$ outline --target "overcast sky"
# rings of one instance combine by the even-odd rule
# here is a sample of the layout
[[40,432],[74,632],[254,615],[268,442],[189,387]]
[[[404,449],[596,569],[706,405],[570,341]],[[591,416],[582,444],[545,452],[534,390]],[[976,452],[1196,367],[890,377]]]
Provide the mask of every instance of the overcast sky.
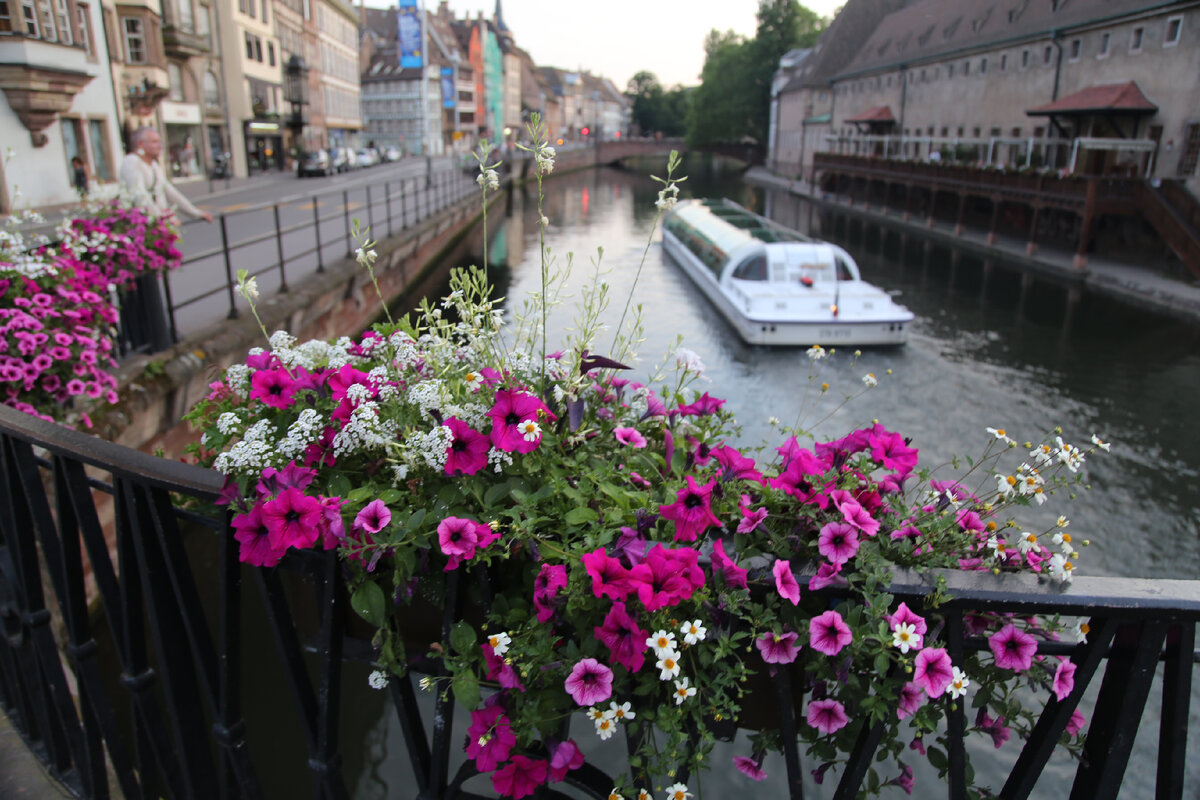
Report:
[[[586,70],[610,78],[621,91],[637,71],[650,70],[667,89],[677,83],[697,85],[704,58],[703,40],[710,29],[733,30],[748,37],[754,36],[758,0],[561,0],[557,3],[544,0],[502,0],[503,16],[518,46],[529,52],[537,65]],[[458,18],[468,12],[473,18],[481,9],[488,19],[494,12],[495,0],[450,0],[450,6]],[[810,0],[803,4],[825,16],[845,0]],[[379,0],[368,0],[367,6],[384,7],[396,5]],[[436,11],[437,0],[423,0],[428,11]]]

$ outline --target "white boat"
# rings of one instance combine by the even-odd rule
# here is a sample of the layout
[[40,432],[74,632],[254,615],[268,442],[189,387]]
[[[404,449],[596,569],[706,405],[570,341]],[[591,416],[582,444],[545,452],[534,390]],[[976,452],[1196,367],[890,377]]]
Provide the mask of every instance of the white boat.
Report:
[[830,243],[812,239],[765,219],[730,200],[681,200],[664,222],[663,247],[748,343],[775,345],[899,345],[905,343],[914,315],[886,292],[862,280],[855,260],[843,249]]

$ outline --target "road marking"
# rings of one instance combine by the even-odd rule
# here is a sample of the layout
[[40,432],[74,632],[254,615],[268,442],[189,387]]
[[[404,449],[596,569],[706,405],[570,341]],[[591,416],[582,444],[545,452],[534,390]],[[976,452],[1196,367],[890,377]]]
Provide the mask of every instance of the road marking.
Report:
[[239,203],[220,207],[220,211],[226,213],[235,212],[250,207],[251,203]]

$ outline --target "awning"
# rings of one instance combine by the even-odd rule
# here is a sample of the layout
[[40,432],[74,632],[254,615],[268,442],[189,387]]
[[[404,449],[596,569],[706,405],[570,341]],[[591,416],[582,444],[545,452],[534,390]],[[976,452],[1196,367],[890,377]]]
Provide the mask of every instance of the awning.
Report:
[[847,118],[843,121],[850,123],[895,123],[895,119],[890,110],[890,106],[878,106],[870,109],[855,116]]
[[1095,86],[1073,93],[1052,103],[1026,110],[1027,116],[1078,116],[1104,114],[1145,115],[1157,112],[1158,107],[1148,100],[1135,81],[1125,83]]

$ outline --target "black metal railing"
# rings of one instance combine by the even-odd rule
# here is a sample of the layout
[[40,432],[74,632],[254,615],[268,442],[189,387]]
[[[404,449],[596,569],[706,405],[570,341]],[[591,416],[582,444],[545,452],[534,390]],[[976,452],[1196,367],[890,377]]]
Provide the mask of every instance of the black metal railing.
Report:
[[[257,280],[262,294],[285,293],[299,280],[324,271],[333,262],[352,255],[356,247],[352,234],[352,220],[357,219],[364,228],[370,226],[370,238],[380,240],[400,235],[442,210],[478,192],[479,186],[462,170],[446,165],[427,173],[254,205],[219,214],[215,221],[220,241],[195,252],[186,253],[179,269],[165,274],[162,281],[171,340],[179,341],[185,334],[227,318],[237,318],[240,312],[235,288],[237,271],[244,268]],[[182,239],[199,239],[209,234],[204,222],[191,220],[184,224]]]
[[[340,687],[345,662],[372,660],[369,642],[348,636],[344,577],[335,552],[292,554],[279,568],[251,569],[239,564],[231,529],[214,505],[222,488],[221,475],[106,442],[0,407],[0,705],[48,769],[81,798],[108,798],[108,764],[125,798],[264,798],[262,756],[249,746],[243,682],[250,670],[265,668],[243,651],[244,581],[257,586],[295,715],[299,720],[315,799],[348,797],[338,733],[344,711]],[[1157,733],[1156,800],[1183,800],[1184,782],[1197,623],[1200,619],[1200,582],[1079,577],[1068,590],[1025,576],[946,572],[947,647],[953,660],[988,643],[971,635],[963,618],[970,612],[1057,614],[1090,619],[1087,643],[1044,642],[1039,653],[1070,656],[1077,665],[1074,690],[1062,701],[1052,699],[1029,734],[999,796],[1011,800],[1030,797],[1079,701],[1099,675],[1101,680],[1070,796],[1073,800],[1116,798],[1157,677],[1161,682],[1161,709]],[[476,772],[469,761],[452,774],[449,766],[463,734],[455,731],[453,694],[438,693],[431,718],[420,711],[411,673],[388,684],[421,799],[477,796],[459,790]],[[785,739],[786,796],[800,799],[803,769],[795,738],[794,700],[807,685],[780,669],[768,704]],[[882,725],[862,728],[833,797],[853,798],[864,783],[884,730]],[[949,713],[947,797],[967,798],[966,718],[962,703]],[[206,586],[180,532],[184,523],[215,541],[216,567]],[[932,577],[900,571],[890,590],[899,599],[918,604],[930,591]],[[571,784],[590,797],[606,798],[613,780],[594,767],[572,773]],[[450,576],[440,624],[443,642],[461,610],[458,573]],[[120,681],[106,683],[96,656],[107,638],[119,663]],[[409,654],[414,672],[437,672],[421,651]],[[100,601],[108,627],[102,631],[87,607],[93,597]],[[300,623],[301,609],[315,610],[315,621]],[[277,727],[287,718],[282,708],[269,717]],[[472,574],[470,584],[486,584],[486,576]]]

